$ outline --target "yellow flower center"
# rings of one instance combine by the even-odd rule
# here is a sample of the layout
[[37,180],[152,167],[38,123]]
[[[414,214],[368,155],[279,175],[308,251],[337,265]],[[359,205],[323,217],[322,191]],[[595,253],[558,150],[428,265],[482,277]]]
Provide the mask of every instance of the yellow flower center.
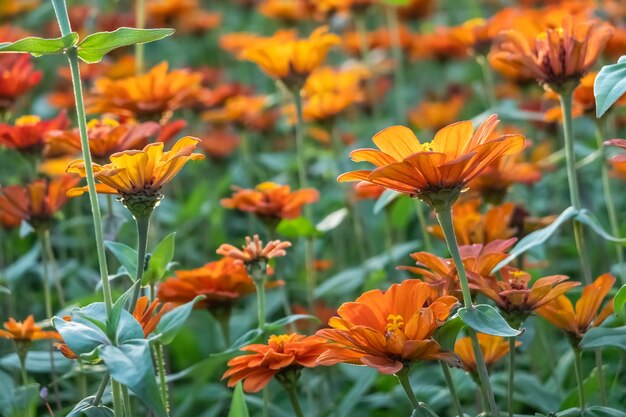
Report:
[[282,334],[284,335],[274,335],[270,336],[269,340],[269,344],[272,345],[276,345],[276,347],[280,350],[284,349],[284,344],[290,340],[291,336],[287,334]]
[[41,120],[41,118],[35,115],[26,115],[19,118],[15,121],[15,125],[18,126],[32,126],[38,124]]
[[476,18],[468,20],[464,24],[465,27],[472,28],[482,26],[486,24],[486,20],[483,18]]
[[433,148],[432,142],[425,142],[420,144],[422,151],[427,152],[435,151],[434,150],[434,146]]
[[401,315],[397,315],[389,314],[387,318],[387,322],[386,329],[388,331],[402,330],[405,324],[404,321],[403,317]]
[[105,118],[101,120],[97,119],[93,119],[88,122],[88,128],[92,128],[100,126],[116,127],[119,126],[119,122],[113,119],[109,118]]

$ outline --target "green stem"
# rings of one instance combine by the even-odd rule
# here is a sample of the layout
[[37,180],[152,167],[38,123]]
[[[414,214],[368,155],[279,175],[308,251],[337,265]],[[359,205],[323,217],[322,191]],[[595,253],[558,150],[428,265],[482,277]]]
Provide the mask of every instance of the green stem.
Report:
[[409,372],[407,367],[403,367],[399,372],[395,374],[407,396],[412,405],[414,410],[420,409],[420,404],[415,395],[411,386],[409,378]]
[[[145,69],[145,45],[141,43],[137,43],[135,46],[135,62],[136,60],[135,73],[137,75],[142,75]],[[145,12],[145,0],[136,0],[135,15],[135,23],[136,27],[141,29],[145,28],[146,15]]]
[[574,355],[574,362],[575,372],[577,383],[579,398],[579,407],[581,411],[581,415],[584,415],[585,409],[585,398],[583,378],[582,371],[581,354],[581,350],[575,347],[572,347]]
[[28,376],[26,368],[26,359],[28,352],[27,347],[19,346],[18,347],[16,343],[16,350],[18,357],[20,365],[20,372],[23,384],[26,385],[28,384]]
[[266,308],[265,293],[266,275],[265,271],[260,271],[253,274],[251,274],[256,288],[257,296],[257,306],[258,328],[263,331],[266,321]]
[[456,390],[449,367],[446,363],[440,361],[440,365],[444,375],[445,380],[454,404],[456,411],[457,417],[463,417],[463,413],[461,405],[460,400],[456,391]]
[[158,342],[154,344],[153,348],[155,359],[157,366],[157,373],[159,380],[159,388],[160,396],[166,411],[166,415],[170,416],[169,398],[168,385],[166,379],[165,359],[165,355],[164,348],[162,344]]
[[270,404],[269,391],[269,386],[267,386],[263,389],[262,394],[263,404],[262,413],[262,417],[268,417]]
[[495,89],[495,85],[492,71],[486,58],[484,55],[478,55],[476,58],[481,68],[485,90],[486,97],[488,105],[490,109],[494,109],[497,103],[497,99]]
[[[572,121],[572,90],[564,91],[560,96],[563,122],[566,162],[571,205],[577,210],[582,209],[582,205],[575,165],[576,161],[574,150],[574,141]],[[582,224],[574,220],[574,233],[575,241],[581,264],[584,279],[587,284],[591,283],[592,279],[590,264],[584,246]]]
[[293,97],[296,110],[295,141],[298,166],[298,176],[299,188],[305,188],[307,185],[306,171],[307,172],[305,151],[304,134],[305,125],[303,113],[303,102],[301,92],[298,91],[293,93]]
[[297,395],[295,387],[295,384],[283,384],[284,387],[288,394],[289,399],[292,406],[297,417],[304,417],[304,414],[300,405]]
[[392,54],[395,65],[394,66],[395,91],[396,111],[397,115],[396,120],[399,122],[403,121],[406,117],[406,107],[404,97],[405,87],[404,60],[401,42],[401,36],[400,27],[398,21],[397,10],[394,6],[388,5],[384,5],[387,23],[391,37],[392,50]]
[[[436,212],[437,218],[442,228],[448,247],[457,270],[463,296],[464,305],[466,309],[474,309],[465,268],[459,251],[453,225],[451,207],[447,207],[441,211]],[[468,333],[471,339],[477,365],[477,370],[484,393],[488,400],[492,417],[499,417],[499,412],[495,400],[488,373],[476,333],[473,329],[468,328]]]
[[45,231],[41,229],[38,234],[40,243],[42,247],[41,250],[43,277],[42,277],[44,293],[44,299],[46,316],[50,320],[53,316],[52,299],[51,295],[50,280],[48,266],[47,255],[44,246],[44,239]]
[[516,337],[509,337],[509,350],[508,373],[508,390],[507,403],[510,417],[514,417],[513,406],[514,380],[515,369]]
[[595,351],[595,356],[597,375],[599,384],[599,388],[600,400],[602,406],[606,406],[608,401],[607,398],[605,382],[604,377],[602,352],[600,348],[596,348]]
[[[354,23],[356,27],[358,37],[361,56],[361,61],[366,68],[372,68],[369,57],[369,46],[367,38],[367,33],[365,16],[362,12],[354,16]],[[368,98],[373,114],[374,121],[376,122],[380,120],[380,112],[379,101],[376,95],[376,78],[374,72],[366,79],[366,86]]]
[[141,286],[141,280],[142,280],[145,267],[145,262],[150,221],[150,216],[146,217],[136,218],[136,224],[138,240],[137,249],[137,265],[135,277],[135,285],[133,289],[132,297],[130,301],[128,310],[131,311],[133,310],[139,297]]
[[130,397],[127,386],[123,385],[121,385],[121,390],[123,399],[122,403],[123,405],[124,415],[125,417],[129,417],[133,416],[131,404],[130,399]]
[[424,246],[427,252],[432,252],[432,243],[430,234],[428,233],[427,226],[426,217],[424,213],[424,208],[422,202],[416,199],[416,211],[417,215]]
[[100,384],[96,393],[91,403],[92,405],[97,406],[100,404],[102,398],[108,384],[110,380],[110,374],[106,373]]
[[49,269],[52,270],[53,279],[61,307],[65,307],[66,302],[63,287],[61,282],[60,277],[56,268],[56,264],[54,254],[51,243],[50,233],[49,229],[46,229],[43,234],[43,239],[42,243],[46,256],[46,260],[49,266]]

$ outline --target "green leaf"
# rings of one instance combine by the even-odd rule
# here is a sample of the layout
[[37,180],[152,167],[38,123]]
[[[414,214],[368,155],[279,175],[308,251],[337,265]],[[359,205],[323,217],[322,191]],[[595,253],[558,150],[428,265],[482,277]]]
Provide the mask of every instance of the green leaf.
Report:
[[247,406],[245,402],[245,398],[241,382],[239,382],[235,387],[233,394],[229,412],[227,417],[249,417],[249,414]]
[[383,209],[397,198],[402,194],[392,190],[386,189],[380,196],[377,200],[375,204],[373,209],[373,213],[376,214],[380,213]]
[[168,265],[172,260],[174,256],[175,244],[175,231],[166,236],[156,247],[151,254],[148,263],[148,267],[143,276],[142,281],[142,285],[147,285],[151,283],[155,283],[163,279],[166,274],[168,267]]
[[336,228],[341,224],[348,214],[348,209],[344,207],[331,213],[316,225],[316,229],[321,232],[327,232]]
[[510,251],[508,257],[496,265],[492,272],[495,273],[525,252],[534,247],[542,244],[548,240],[558,229],[563,224],[572,218],[577,215],[578,211],[573,207],[568,207],[549,226],[531,233],[520,240]]
[[146,339],[135,339],[118,346],[107,345],[99,347],[99,353],[113,379],[128,387],[157,417],[166,417],[166,411],[160,397],[158,387],[155,378],[149,343]]
[[299,217],[294,219],[286,219],[281,221],[278,225],[276,229],[277,232],[287,238],[291,238],[293,239],[303,237],[316,237],[322,235],[315,227],[310,220],[303,217]]
[[3,416],[10,417],[21,417],[33,415],[36,406],[40,400],[39,393],[40,385],[35,383],[17,387],[9,395],[0,397],[0,412]]
[[92,401],[94,400],[95,396],[90,396],[85,398],[78,403],[66,417],[114,417],[114,412],[110,408],[103,406],[96,406],[92,405]]
[[616,64],[604,66],[599,72],[595,80],[594,87],[594,93],[596,101],[596,117],[599,118],[626,92],[626,56],[622,56]]
[[173,34],[175,29],[144,29],[121,27],[114,31],[110,32],[100,32],[92,34],[83,39],[78,45],[78,55],[80,59],[87,63],[95,63],[101,61],[104,56],[111,51],[121,47],[152,42],[162,39]]
[[126,270],[130,276],[134,279],[137,267],[137,251],[134,249],[124,244],[116,242],[109,241],[105,241],[105,245],[113,254],[117,258],[120,263]]
[[460,316],[457,314],[452,317],[453,318],[448,319],[444,325],[437,329],[433,336],[433,337],[441,346],[445,350],[453,351],[454,347],[458,334],[462,329],[465,325]]
[[157,340],[162,344],[166,345],[172,342],[188,318],[192,311],[195,303],[206,297],[202,295],[199,295],[193,300],[166,313],[162,316],[157,326],[154,337],[150,340]]
[[492,306],[485,304],[480,304],[471,309],[466,308],[464,307],[459,309],[458,314],[461,319],[465,324],[478,332],[497,336],[508,337],[512,337],[520,335],[521,331],[513,329],[501,315]]
[[66,321],[58,317],[54,317],[52,321],[53,327],[60,333],[68,347],[77,355],[88,354],[92,352],[99,346],[110,343],[106,334],[98,327],[90,323],[88,324],[79,319],[74,319],[71,321]]
[[[73,362],[65,357],[59,352],[50,352],[49,350],[43,351],[30,350],[27,356],[25,365],[26,369],[29,374],[50,374],[53,370],[58,373],[64,373],[70,371],[73,366]],[[0,359],[0,365],[2,368],[16,371],[16,372],[20,370],[20,361],[18,355],[15,353],[10,353]],[[52,365],[52,359],[54,362],[54,368]]]
[[602,406],[595,405],[587,408],[585,415],[596,417],[626,417],[626,412],[614,408]]
[[610,233],[606,232],[602,226],[589,210],[583,209],[582,208],[576,217],[576,220],[588,226],[597,234],[604,239],[610,241],[618,243],[626,243],[626,238],[613,237]]
[[381,0],[384,5],[393,6],[405,6],[410,4],[410,0]]
[[35,37],[27,37],[11,43],[0,43],[0,53],[6,52],[21,53],[29,53],[36,57],[48,54],[57,54],[61,53],[69,47],[77,44],[78,40],[78,33],[72,32],[63,37],[50,39]]
[[614,298],[613,302],[614,310],[614,314],[619,316],[622,312],[626,303],[626,284],[619,289]]
[[613,328],[599,327],[591,328],[584,336],[578,346],[583,349],[591,349],[605,347],[615,347],[626,351],[626,326]]
[[301,320],[311,320],[319,324],[321,321],[315,316],[307,314],[293,314],[270,323],[266,323],[265,329],[270,331],[279,330],[285,326],[294,322]]

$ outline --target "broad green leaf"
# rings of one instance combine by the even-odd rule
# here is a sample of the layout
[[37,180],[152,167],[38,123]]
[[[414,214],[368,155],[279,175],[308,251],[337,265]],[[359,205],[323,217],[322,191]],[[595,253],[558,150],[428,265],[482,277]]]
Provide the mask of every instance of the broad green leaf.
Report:
[[608,407],[595,405],[587,408],[585,415],[596,417],[626,417],[626,411]]
[[21,417],[33,415],[36,406],[40,400],[39,393],[40,385],[35,383],[17,387],[8,396],[0,396],[0,413],[6,417]]
[[478,332],[497,336],[508,337],[512,337],[520,335],[521,331],[512,328],[496,309],[489,305],[485,304],[480,304],[471,309],[466,308],[464,307],[459,309],[458,314],[461,319],[465,324]]
[[398,197],[402,195],[395,191],[387,189],[380,196],[377,200],[375,204],[373,209],[373,213],[376,214],[380,213],[384,208],[392,202]]
[[437,329],[433,336],[433,337],[442,347],[445,350],[453,351],[454,347],[458,334],[462,329],[465,325],[457,313],[452,318],[448,319],[444,325]]
[[619,290],[615,296],[613,302],[614,310],[614,314],[619,316],[622,312],[626,303],[626,284],[619,289]]
[[315,316],[307,314],[293,314],[288,316],[267,324],[266,323],[265,329],[270,331],[279,330],[285,326],[300,320],[311,320],[317,323],[321,323],[319,319]]
[[495,273],[525,252],[534,247],[542,244],[548,240],[559,228],[563,224],[572,218],[577,215],[578,211],[573,207],[568,207],[549,226],[531,233],[520,240],[509,252],[509,256],[495,266],[492,273]]
[[110,342],[106,334],[100,329],[90,323],[88,324],[76,319],[70,321],[66,321],[58,317],[53,317],[52,324],[55,329],[59,332],[70,349],[75,353],[79,355],[85,354],[89,354],[94,351],[97,347]]
[[78,45],[78,55],[80,59],[87,63],[95,63],[101,61],[104,56],[111,51],[118,48],[131,45],[147,43],[159,40],[171,35],[174,33],[174,29],[144,29],[121,27],[114,31],[110,32],[100,32],[92,34],[83,39]]
[[291,238],[293,239],[303,237],[316,237],[322,235],[309,220],[303,217],[299,217],[294,219],[286,219],[281,221],[278,225],[276,229],[277,232],[287,238]]
[[48,54],[57,54],[61,53],[67,48],[77,44],[78,40],[78,33],[72,32],[63,37],[50,39],[35,37],[27,37],[11,43],[0,43],[0,53],[6,52],[21,53],[29,53],[36,57]]
[[[111,338],[115,338],[116,340],[116,335],[122,312],[127,301],[134,289],[134,285],[117,299],[110,312],[108,316],[106,321],[107,331],[107,335]],[[131,306],[131,312],[134,308],[134,306]]]
[[158,324],[154,336],[150,340],[157,340],[162,344],[166,345],[172,342],[190,315],[196,302],[200,301],[205,296],[197,296],[195,299],[164,314]]
[[596,101],[596,117],[599,118],[626,92],[626,56],[622,56],[616,64],[609,65],[602,67],[597,76],[594,83],[594,93]]
[[345,207],[335,211],[327,216],[321,221],[316,225],[316,229],[321,232],[327,232],[336,228],[341,224],[348,214],[349,210]]
[[117,258],[121,265],[125,268],[128,273],[134,281],[137,267],[137,254],[136,250],[124,244],[116,242],[109,241],[105,241],[105,245],[113,254]]
[[132,314],[125,310],[122,310],[120,316],[118,324],[115,335],[116,341],[117,344],[121,344],[137,339],[144,339],[144,334],[143,329],[140,323],[136,320]]
[[583,209],[578,214],[576,217],[576,220],[588,226],[597,234],[604,239],[610,241],[620,243],[626,243],[626,238],[621,238],[613,236],[610,233],[606,232],[602,226],[589,210]]
[[119,346],[104,345],[99,348],[99,353],[113,379],[128,387],[157,417],[166,417],[166,411],[160,397],[153,366],[149,342],[144,339],[137,339],[125,343]]
[[95,396],[90,396],[85,398],[78,403],[66,417],[114,417],[114,412],[109,408],[105,406],[96,406],[92,405],[92,401],[94,400]]
[[229,412],[227,417],[250,417],[247,406],[245,402],[245,398],[241,381],[235,387],[233,394]]
[[142,285],[146,285],[151,283],[155,283],[163,279],[168,269],[168,265],[172,260],[174,256],[175,244],[175,231],[166,236],[156,247],[150,255],[147,269],[143,276]]
[[599,327],[591,328],[584,336],[578,346],[583,349],[591,349],[605,347],[615,347],[626,351],[626,326],[613,328]]
[[[65,357],[59,352],[51,352],[48,350],[44,351],[30,350],[27,356],[25,365],[26,369],[29,374],[47,374],[53,371],[51,356],[54,362],[54,371],[58,373],[63,373],[69,371],[73,366],[73,362]],[[15,353],[10,353],[0,359],[0,367],[13,370],[17,372],[20,368],[20,363],[18,355]]]

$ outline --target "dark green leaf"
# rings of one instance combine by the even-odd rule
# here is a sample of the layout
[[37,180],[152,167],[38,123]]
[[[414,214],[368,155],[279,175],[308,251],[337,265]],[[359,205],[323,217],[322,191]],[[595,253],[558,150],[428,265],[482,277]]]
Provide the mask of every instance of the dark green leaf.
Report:
[[162,344],[166,345],[171,343],[190,315],[196,302],[206,297],[203,296],[197,296],[195,299],[164,314],[158,324],[154,336],[150,340],[157,340]]
[[78,55],[80,59],[87,63],[95,63],[101,61],[104,56],[111,51],[118,48],[132,45],[153,42],[164,38],[174,33],[174,29],[142,29],[122,27],[112,32],[99,32],[88,36],[81,41],[78,45]]
[[616,347],[626,351],[626,326],[613,328],[597,327],[592,328],[585,334],[578,346],[583,349],[591,349],[605,347]]
[[376,214],[380,213],[383,209],[401,195],[401,194],[395,191],[387,189],[380,196],[377,200],[375,204],[373,209],[373,213]]
[[622,56],[616,64],[606,66],[602,67],[597,76],[594,83],[594,93],[596,101],[596,117],[600,118],[626,91],[626,56]]
[[245,402],[245,398],[241,382],[240,382],[235,386],[228,416],[229,417],[249,417],[249,414],[247,406]]
[[286,219],[281,221],[278,225],[276,229],[277,232],[287,238],[291,238],[293,239],[303,237],[316,237],[322,235],[309,220],[303,217],[299,217],[294,219]]
[[461,319],[465,324],[478,332],[497,336],[508,337],[512,337],[520,335],[521,331],[513,329],[501,315],[492,306],[484,304],[480,304],[471,309],[468,309],[464,307],[459,309],[458,314]]
[[175,244],[175,238],[176,232],[169,234],[159,243],[151,254],[148,264],[148,267],[144,274],[142,281],[142,285],[147,285],[151,283],[155,283],[163,279],[167,271],[168,265],[172,260],[174,256]]
[[78,33],[72,32],[63,37],[50,39],[35,37],[30,37],[21,39],[12,43],[0,43],[0,53],[4,52],[23,53],[29,53],[35,56],[41,56],[47,54],[57,54],[62,52],[69,47],[75,45],[78,41]]
[[95,396],[90,396],[80,401],[72,410],[66,417],[114,417],[114,412],[110,408],[103,406],[96,406],[92,405],[92,401],[94,400]]
[[7,396],[0,396],[0,411],[4,417],[21,417],[34,415],[34,409],[40,400],[39,393],[40,385],[35,383],[17,387]]
[[125,310],[122,310],[120,316],[119,322],[116,331],[115,337],[118,344],[123,343],[137,339],[144,339],[144,334],[143,329],[140,323],[136,320],[132,314]]
[[589,415],[595,417],[626,417],[626,412],[613,408],[602,406],[595,405],[587,408],[587,411],[585,415]]
[[592,213],[585,209],[582,209],[576,217],[576,220],[588,226],[597,234],[604,239],[610,241],[620,243],[626,243],[626,238],[621,238],[613,236],[609,233],[605,231],[601,224],[598,221],[592,214]]
[[626,303],[626,285],[623,285],[619,290],[615,296],[613,302],[614,310],[614,314],[616,315],[620,315]]
[[546,241],[557,231],[560,226],[578,214],[577,210],[573,207],[568,207],[549,226],[531,233],[520,240],[509,252],[509,256],[502,261],[493,269],[492,273],[495,273],[525,252],[534,247],[542,244]]
[[105,245],[114,255],[132,278],[134,279],[137,267],[137,254],[136,250],[124,244],[116,242],[109,241],[105,241]]
[[451,318],[442,326],[434,333],[433,338],[441,345],[444,350],[452,351],[457,338],[458,334],[465,325],[461,319],[458,314]]
[[52,323],[55,329],[59,332],[70,349],[78,355],[91,353],[99,346],[110,343],[106,334],[96,326],[78,320],[66,321],[58,317],[54,317]]

